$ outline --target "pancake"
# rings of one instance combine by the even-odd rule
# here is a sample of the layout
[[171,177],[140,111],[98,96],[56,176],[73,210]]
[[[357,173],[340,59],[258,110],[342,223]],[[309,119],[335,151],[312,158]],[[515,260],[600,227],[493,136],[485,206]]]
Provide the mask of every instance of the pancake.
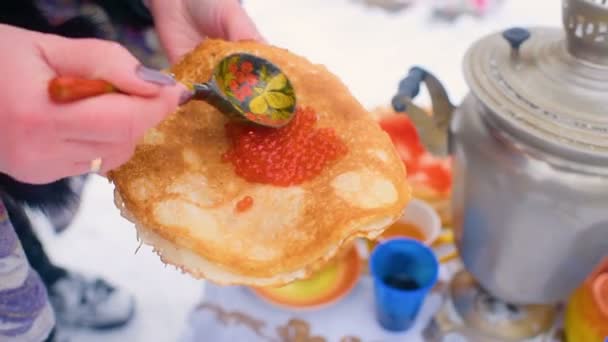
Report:
[[[250,41],[230,42],[208,39],[188,54],[170,70],[180,82],[187,84],[209,81],[214,66],[224,57],[234,53],[245,52],[268,59],[283,71],[293,86],[297,99],[297,116],[284,130],[311,116],[316,120],[310,130],[319,130],[303,139],[294,136],[295,145],[288,140],[282,142],[285,152],[302,154],[290,164],[275,171],[289,176],[295,173],[309,175],[315,167],[318,172],[312,177],[300,177],[298,182],[282,182],[283,178],[271,182],[253,181],[244,174],[226,157],[237,145],[230,132],[227,118],[205,102],[193,101],[181,107],[145,135],[129,162],[108,173],[108,177],[115,187],[115,200],[124,217],[133,222],[142,241],[152,246],[163,262],[174,265],[193,276],[226,285],[279,286],[307,277],[338,253],[341,247],[359,236],[374,238],[400,217],[411,196],[405,170],[388,136],[341,82],[323,66],[314,64],[284,49]],[[256,152],[242,158],[256,158]],[[275,156],[267,154],[270,165]]]

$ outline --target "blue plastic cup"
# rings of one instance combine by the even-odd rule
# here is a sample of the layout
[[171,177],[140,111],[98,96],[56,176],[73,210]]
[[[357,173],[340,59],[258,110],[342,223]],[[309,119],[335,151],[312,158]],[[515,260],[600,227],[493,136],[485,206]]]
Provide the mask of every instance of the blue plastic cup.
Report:
[[374,284],[374,290],[376,317],[380,325],[385,329],[391,331],[402,331],[410,329],[414,323],[426,296],[438,280],[439,262],[431,249],[420,242],[406,238],[393,238],[385,241],[377,245],[370,257],[370,269]]

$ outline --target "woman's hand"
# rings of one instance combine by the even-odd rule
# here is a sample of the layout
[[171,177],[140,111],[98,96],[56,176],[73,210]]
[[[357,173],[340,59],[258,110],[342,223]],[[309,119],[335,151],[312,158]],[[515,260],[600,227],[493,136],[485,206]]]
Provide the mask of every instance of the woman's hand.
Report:
[[248,39],[257,40],[263,40],[252,21],[241,6],[238,0],[148,0],[149,6],[155,20],[155,25],[159,36],[171,63],[175,63],[185,54],[196,47],[205,37],[218,38],[235,41]]
[[[0,171],[24,182],[40,184],[71,176],[90,172],[92,159],[102,158],[102,173],[121,165],[131,157],[136,143],[150,127],[155,126],[168,114],[175,110],[181,94],[186,89],[178,85],[169,77],[142,67],[129,52],[118,44],[94,39],[68,39],[57,36],[37,33],[0,24],[0,44],[3,55],[0,72]],[[55,104],[49,98],[47,86],[50,80],[57,76],[71,76],[103,79],[115,85],[123,94],[107,94],[66,104]]]

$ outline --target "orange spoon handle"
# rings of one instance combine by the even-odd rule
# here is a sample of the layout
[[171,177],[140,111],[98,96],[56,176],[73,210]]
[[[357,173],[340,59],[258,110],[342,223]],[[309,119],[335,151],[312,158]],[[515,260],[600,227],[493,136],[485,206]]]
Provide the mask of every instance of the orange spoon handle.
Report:
[[49,83],[48,90],[50,98],[53,102],[60,103],[67,103],[76,101],[82,99],[118,91],[113,85],[106,81],[97,79],[88,79],[73,77],[59,76],[52,79]]

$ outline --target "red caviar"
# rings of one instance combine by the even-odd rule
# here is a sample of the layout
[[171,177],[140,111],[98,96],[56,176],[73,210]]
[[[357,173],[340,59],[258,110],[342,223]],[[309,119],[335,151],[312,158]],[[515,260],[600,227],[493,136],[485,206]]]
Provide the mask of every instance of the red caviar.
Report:
[[239,176],[250,182],[269,184],[280,186],[287,186],[300,184],[315,177],[328,165],[346,154],[347,148],[332,128],[315,128],[317,117],[315,112],[308,108],[297,108],[295,115],[291,122],[285,126],[276,129],[249,125],[241,123],[229,123],[226,127],[226,134],[232,144],[230,149],[224,156],[224,160],[231,162]]
[[252,207],[254,202],[253,198],[250,196],[246,196],[237,202],[236,207],[236,211],[238,212],[242,212],[246,211]]

